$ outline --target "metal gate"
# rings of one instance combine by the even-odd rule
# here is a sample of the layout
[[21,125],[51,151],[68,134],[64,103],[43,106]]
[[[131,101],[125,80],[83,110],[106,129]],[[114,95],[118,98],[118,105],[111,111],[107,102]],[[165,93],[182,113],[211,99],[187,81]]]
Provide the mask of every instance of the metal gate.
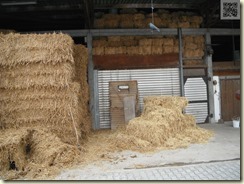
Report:
[[187,114],[191,114],[196,118],[196,122],[199,123],[204,123],[206,120],[208,116],[208,103],[207,90],[207,86],[203,78],[204,77],[187,77],[185,83],[184,87],[185,93],[185,98],[186,96],[189,102],[188,106],[186,108],[186,112]]
[[146,96],[161,95],[180,96],[180,87],[179,72],[179,68],[163,68],[161,69],[144,69],[122,70],[97,70],[98,95],[99,117],[99,124],[101,129],[106,128],[110,128],[111,126],[110,120],[109,99],[109,81],[120,81],[137,80],[138,86],[140,112],[143,108],[143,98]]

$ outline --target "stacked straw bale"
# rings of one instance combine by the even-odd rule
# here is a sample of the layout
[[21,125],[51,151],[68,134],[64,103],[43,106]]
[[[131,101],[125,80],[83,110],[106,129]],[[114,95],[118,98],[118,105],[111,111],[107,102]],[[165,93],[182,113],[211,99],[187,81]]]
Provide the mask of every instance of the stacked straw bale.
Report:
[[[178,39],[175,37],[161,37],[157,38],[153,37],[127,36],[113,36],[109,37],[102,37],[99,39],[93,41],[93,55],[111,55],[115,54],[132,55],[157,55],[171,53],[179,53],[178,43]],[[94,27],[99,28],[148,28],[148,24],[152,21],[152,13],[148,14],[141,12],[133,11],[131,12],[121,11],[120,14],[105,14],[100,18],[95,20]],[[201,25],[203,18],[191,12],[182,12],[182,11],[170,13],[171,12],[161,9],[154,13],[154,23],[157,27],[162,28],[197,28],[201,27]],[[189,59],[184,61],[184,64],[189,65],[194,64],[204,64],[202,59],[204,54],[204,41],[203,36],[183,36],[183,51],[184,49],[183,57],[187,58]]]
[[[152,20],[152,15],[150,12],[149,14],[142,12],[138,13],[138,12],[131,13],[123,11],[125,12],[120,12],[120,14],[105,14],[101,17],[97,19],[95,19],[94,23],[94,27],[99,29],[103,29],[105,28],[107,29],[112,28],[148,28],[148,24],[153,21]],[[191,12],[175,12],[171,13],[167,11],[161,9],[154,13],[154,23],[157,27],[162,28],[179,28],[177,27],[186,28],[198,28],[200,27],[202,22],[203,22],[203,18],[201,16],[195,15]]]
[[[150,37],[135,36],[110,36],[106,37],[102,37],[97,39],[93,41],[93,55],[111,55],[115,54],[132,55],[157,55],[171,53],[178,53],[179,51],[178,38],[175,36]],[[205,41],[203,36],[183,36],[183,57],[189,59],[184,61],[184,64],[203,64]]]
[[[17,128],[22,127],[45,126],[55,133],[65,142],[72,144],[77,143],[77,135],[80,140],[80,135],[81,129],[79,120],[78,101],[78,94],[81,90],[81,86],[78,82],[74,82],[75,72],[75,63],[73,55],[73,41],[71,37],[61,34],[30,35],[8,34],[3,37],[0,49],[1,55],[0,64],[1,68],[0,87],[1,115],[0,119],[1,129]],[[79,134],[75,135],[76,130]],[[16,95],[21,92],[20,96]]]
[[[15,34],[0,35],[0,129],[1,133],[0,140],[0,153],[1,163],[0,172],[4,170],[9,170],[9,162],[15,162],[16,168],[22,170],[26,170],[30,158],[38,167],[41,163],[47,166],[63,164],[75,159],[78,155],[79,151],[76,145],[80,145],[86,137],[91,127],[90,117],[88,109],[88,104],[89,94],[87,80],[87,66],[88,56],[87,49],[81,45],[75,46],[71,37],[64,34],[42,34],[44,35],[31,34],[27,35]],[[26,150],[29,145],[31,152],[28,159],[28,154]]]

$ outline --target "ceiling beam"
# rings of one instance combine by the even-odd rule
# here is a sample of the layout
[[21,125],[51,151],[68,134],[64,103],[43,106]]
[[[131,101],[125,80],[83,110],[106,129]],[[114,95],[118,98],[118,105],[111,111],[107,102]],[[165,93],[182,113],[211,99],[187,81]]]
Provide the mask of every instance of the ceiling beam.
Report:
[[[143,4],[116,4],[110,3],[112,4],[107,3],[109,4],[100,5],[96,4],[94,5],[94,9],[103,9],[120,8],[124,9],[129,8],[151,8],[151,4],[147,3]],[[153,3],[154,8],[173,9],[198,9],[198,5],[196,4],[159,4],[155,3],[154,5]]]

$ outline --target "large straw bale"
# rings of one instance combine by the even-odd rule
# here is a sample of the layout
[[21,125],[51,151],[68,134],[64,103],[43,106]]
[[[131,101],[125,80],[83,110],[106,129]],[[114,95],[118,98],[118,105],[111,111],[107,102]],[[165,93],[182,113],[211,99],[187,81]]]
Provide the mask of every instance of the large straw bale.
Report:
[[145,19],[145,15],[141,13],[138,13],[133,15],[134,22],[138,20],[142,20]]
[[118,28],[119,26],[119,19],[115,18],[110,18],[112,19],[106,20],[104,22],[104,28]]
[[74,54],[76,73],[76,78],[77,82],[79,82],[81,86],[81,89],[78,94],[79,99],[78,104],[78,110],[80,115],[83,115],[78,117],[79,119],[79,124],[81,128],[82,136],[86,136],[91,129],[91,121],[90,116],[88,103],[89,101],[89,88],[87,74],[88,58],[88,54],[87,50],[84,46],[80,45],[75,45],[74,50]]
[[17,65],[23,65],[33,63],[40,63],[48,64],[46,63],[56,64],[62,62],[73,62],[72,50],[74,42],[69,36],[62,34],[48,34],[40,35],[32,34],[28,35],[14,34],[6,34],[2,39],[3,44],[1,44],[0,51],[1,58],[0,59],[0,65],[3,66],[13,67]]

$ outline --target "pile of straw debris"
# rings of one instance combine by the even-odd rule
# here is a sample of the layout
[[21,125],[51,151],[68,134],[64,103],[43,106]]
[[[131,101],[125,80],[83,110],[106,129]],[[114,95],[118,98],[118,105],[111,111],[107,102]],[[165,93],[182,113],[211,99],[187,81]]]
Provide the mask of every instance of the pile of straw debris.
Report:
[[165,149],[173,149],[177,148],[186,147],[190,144],[195,143],[206,143],[213,134],[212,132],[201,128],[196,125],[195,118],[191,115],[184,114],[182,113],[188,102],[185,97],[169,96],[151,96],[144,98],[144,109],[141,116],[133,119],[132,119],[125,128],[126,129],[115,132],[111,137],[113,146],[121,150],[126,149],[134,150],[139,151],[151,151],[156,148]]
[[79,156],[80,152],[76,146],[82,144],[87,136],[91,126],[88,108],[88,89],[86,68],[87,66],[87,49],[83,46],[75,46],[71,37],[64,34],[46,34],[40,35],[34,34],[24,35],[12,34],[0,35],[0,129],[1,133],[0,138],[0,172],[6,172],[10,170],[26,173],[31,164],[32,172],[34,168],[43,167],[55,167],[72,163]]

